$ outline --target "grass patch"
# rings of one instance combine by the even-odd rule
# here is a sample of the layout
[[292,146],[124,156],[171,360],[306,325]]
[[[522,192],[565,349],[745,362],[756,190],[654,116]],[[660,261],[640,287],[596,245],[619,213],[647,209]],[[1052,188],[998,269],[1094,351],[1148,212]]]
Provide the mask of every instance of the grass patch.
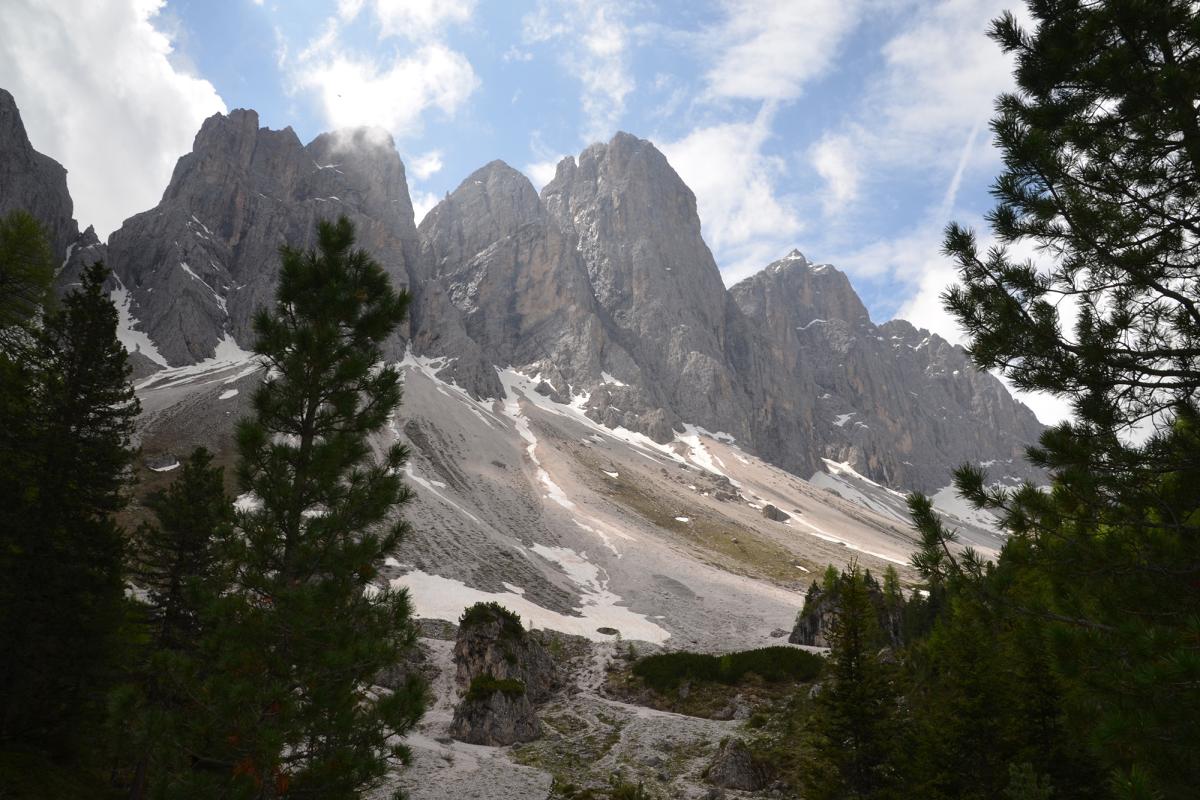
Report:
[[[655,496],[623,475],[620,479],[607,480],[601,489],[607,496],[682,540],[702,550],[712,562],[727,570],[762,578],[786,585],[793,585],[802,574],[792,565],[800,560],[797,555],[751,528],[739,526],[723,515],[713,513],[697,502],[694,509],[688,512],[689,522],[684,523],[677,520],[681,507],[680,498]],[[581,453],[580,460],[600,468]]]
[[518,697],[524,695],[526,690],[524,682],[514,679],[498,679],[489,674],[484,674],[473,679],[466,694],[466,699],[474,701],[485,700],[493,696],[497,691],[511,697]]
[[645,657],[635,663],[631,672],[656,691],[665,693],[674,690],[684,681],[705,681],[731,685],[740,683],[751,673],[768,682],[791,681],[810,681],[820,673],[825,660],[820,656],[790,647],[775,646],[720,655],[683,652],[667,653]]

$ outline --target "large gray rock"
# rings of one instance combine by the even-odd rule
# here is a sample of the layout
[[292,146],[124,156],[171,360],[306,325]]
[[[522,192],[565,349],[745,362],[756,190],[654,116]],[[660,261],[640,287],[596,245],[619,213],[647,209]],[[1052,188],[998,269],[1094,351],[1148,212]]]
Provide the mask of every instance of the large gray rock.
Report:
[[229,339],[248,350],[253,341],[252,318],[257,309],[272,303],[279,266],[278,248],[284,244],[305,248],[315,241],[315,222],[344,214],[357,225],[357,245],[369,251],[386,269],[397,286],[409,286],[409,266],[418,257],[419,249],[403,165],[389,136],[379,130],[359,129],[322,135],[305,147],[289,127],[279,132],[259,127],[256,112],[241,109],[208,118],[197,135],[191,152],[180,159],[158,207],[128,219],[109,241],[109,263],[131,295],[131,311],[171,365],[190,364],[213,356],[219,343]]
[[[594,384],[608,367],[626,372],[633,368],[632,361],[613,343],[609,324],[593,293],[572,237],[560,230],[547,213],[527,177],[496,160],[470,175],[456,190],[427,214],[419,229],[422,242],[422,266],[427,268],[417,313],[417,335],[422,351],[430,355],[446,355],[470,362],[476,351],[490,364],[513,365],[544,374],[565,392],[568,385],[580,388]],[[424,338],[445,325],[448,317],[456,317],[436,348]],[[483,390],[466,375],[454,375],[460,383],[483,394]],[[464,348],[458,327],[471,342]],[[456,313],[447,313],[446,300]]]
[[492,605],[478,604],[468,609],[460,623],[454,649],[454,659],[456,666],[456,682],[461,692],[467,692],[474,680],[483,676],[490,676],[499,680],[515,680],[523,684],[530,702],[537,704],[548,700],[553,692],[561,686],[561,676],[550,655],[538,640],[521,626],[519,618],[506,611],[500,612]]
[[770,778],[768,770],[756,760],[741,739],[731,738],[722,742],[712,761],[705,772],[705,780],[714,786],[745,791],[758,791],[766,787]]
[[489,692],[468,694],[457,706],[450,727],[450,735],[457,740],[469,743],[490,746],[503,746],[534,740],[541,736],[542,728],[527,694],[518,690],[498,690]]

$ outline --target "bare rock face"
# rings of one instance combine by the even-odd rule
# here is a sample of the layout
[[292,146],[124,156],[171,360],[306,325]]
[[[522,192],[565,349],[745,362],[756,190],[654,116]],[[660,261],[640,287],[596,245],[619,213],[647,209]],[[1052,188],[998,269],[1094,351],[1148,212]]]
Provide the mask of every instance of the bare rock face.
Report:
[[634,407],[640,412],[659,412],[668,424],[651,426],[640,418],[628,420],[628,426],[660,438],[681,421],[744,437],[747,400],[730,355],[739,348],[743,334],[738,313],[724,288],[718,268],[702,238],[695,196],[652,143],[620,132],[609,143],[589,146],[577,159],[563,159],[554,178],[542,191],[542,202],[564,231],[574,235],[595,296],[613,324],[615,341],[638,366],[634,374],[614,374],[620,381],[636,386],[638,391],[621,398],[621,408]]
[[423,267],[428,267],[418,318],[418,337],[443,324],[447,316],[444,300],[439,313],[431,298],[445,299],[461,321],[461,330],[470,341],[466,354],[459,336],[447,336],[436,352],[420,337],[423,350],[461,358],[475,348],[490,364],[515,365],[545,374],[566,392],[569,384],[580,388],[595,381],[611,363],[627,370],[632,361],[611,344],[603,311],[596,302],[572,237],[560,230],[547,213],[527,177],[496,160],[470,175],[453,193],[431,210],[421,224]]
[[[991,460],[1005,462],[1006,475],[1022,478],[1035,474],[1023,461],[1024,448],[1035,442],[1042,428],[1030,410],[1013,399],[997,378],[973,369],[965,350],[899,319],[876,327],[844,274],[828,265],[814,265],[797,250],[729,290],[765,345],[777,379],[792,389],[771,395],[811,397],[807,429],[797,423],[791,436],[756,436],[755,445],[763,457],[802,475],[820,469],[813,456],[849,463],[859,472],[887,486],[934,490],[949,484],[949,469],[968,461]],[[782,408],[774,416],[787,415]]]
[[755,792],[767,787],[770,777],[767,769],[756,761],[746,745],[740,739],[733,738],[723,741],[705,773],[705,779],[712,785],[724,788]]
[[158,207],[128,219],[109,241],[109,262],[131,296],[130,310],[171,365],[189,364],[212,356],[223,340],[248,349],[253,339],[251,324],[255,310],[272,303],[279,265],[278,248],[284,243],[305,248],[314,242],[316,221],[346,214],[357,226],[357,245],[369,251],[384,266],[397,286],[409,286],[409,266],[418,256],[418,245],[404,169],[388,134],[365,128],[323,135],[305,147],[289,127],[279,132],[259,127],[255,111],[237,110],[208,118],[197,135],[191,152],[180,159]]
[[456,682],[460,690],[469,693],[473,681],[484,675],[499,680],[513,680],[521,683],[530,702],[537,704],[546,701],[561,684],[561,677],[550,655],[537,639],[521,626],[520,618],[495,604],[477,604],[466,611],[460,625],[454,649],[454,658],[456,665]]
[[52,250],[57,258],[66,259],[69,248],[79,236],[78,226],[73,216],[73,203],[67,188],[66,171],[57,161],[35,150],[28,137],[14,98],[8,91],[0,88],[0,217],[18,209],[27,211],[42,224],[50,240]]
[[542,728],[527,694],[519,688],[519,681],[508,688],[497,688],[487,691],[477,690],[468,694],[457,707],[450,727],[450,735],[459,741],[488,746],[503,746],[535,740],[541,736]]
[[[345,214],[357,225],[358,240],[413,297],[409,322],[388,350],[396,358],[408,344],[416,354],[439,359],[438,374],[481,398],[504,395],[496,367],[513,366],[542,378],[545,397],[565,403],[586,393],[585,411],[602,424],[639,431],[666,443],[688,424],[731,434],[742,447],[804,478],[826,469],[822,459],[839,462],[888,487],[931,491],[950,484],[950,471],[962,462],[995,463],[998,478],[1039,478],[1022,457],[1043,426],[991,376],[975,371],[964,350],[900,320],[875,325],[844,274],[794,252],[727,291],[701,233],[694,195],[652,143],[624,133],[564,160],[540,196],[524,176],[498,161],[475,171],[416,228],[403,166],[387,133],[367,128],[324,134],[304,146],[292,130],[261,129],[255,111],[237,110],[206,119],[156,207],[128,219],[106,244],[76,226],[62,166],[32,149],[12,96],[0,89],[0,213],[23,207],[44,223],[63,262],[57,285],[68,290],[85,266],[103,257],[114,271],[112,285],[139,374],[251,347],[253,313],[273,301],[281,245],[310,246],[317,221]],[[135,352],[147,334],[158,353]]]

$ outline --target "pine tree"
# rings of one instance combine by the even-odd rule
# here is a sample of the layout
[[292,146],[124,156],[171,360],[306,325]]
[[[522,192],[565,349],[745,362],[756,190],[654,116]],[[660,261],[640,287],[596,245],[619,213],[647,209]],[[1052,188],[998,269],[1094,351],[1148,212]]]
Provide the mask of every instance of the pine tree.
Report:
[[16,210],[0,219],[0,344],[6,351],[16,343],[11,337],[25,329],[36,314],[47,302],[54,275],[54,265],[50,247],[40,226],[32,216],[24,211]]
[[[993,187],[998,204],[988,217],[999,245],[982,254],[973,232],[951,225],[944,245],[959,267],[961,282],[944,299],[969,335],[969,351],[980,368],[1001,370],[1020,388],[1052,392],[1073,402],[1074,420],[1048,431],[1029,457],[1052,475],[1052,491],[991,489],[979,468],[960,468],[955,482],[963,496],[998,513],[1013,536],[1000,557],[1002,581],[968,565],[973,590],[985,591],[1003,612],[1039,621],[1050,655],[1047,665],[1065,683],[1067,726],[1108,770],[1118,794],[1184,796],[1200,779],[1192,754],[1200,743],[1200,661],[1195,644],[1200,628],[1200,514],[1197,394],[1200,389],[1200,267],[1194,242],[1200,230],[1200,8],[1182,0],[1037,0],[1030,4],[1034,25],[1025,30],[1010,13],[995,22],[991,36],[1016,57],[1018,91],[1000,97],[993,126],[1006,168]],[[917,513],[926,541],[918,565],[943,583],[949,534]],[[1013,257],[1012,247],[1033,245],[1040,254],[1038,263]]]
[[146,502],[157,521],[140,526],[133,541],[131,573],[146,596],[142,617],[142,656],[127,685],[115,694],[111,704],[116,728],[112,735],[133,763],[130,798],[178,796],[192,782],[190,753],[203,752],[213,726],[207,724],[201,689],[209,671],[200,644],[209,634],[207,628],[215,600],[229,588],[228,576],[219,554],[233,533],[233,506],[224,489],[223,469],[212,465],[213,455],[201,447],[192,452],[172,485],[151,495]]
[[115,651],[123,614],[122,533],[112,516],[125,506],[134,450],[130,441],[139,405],[130,386],[126,352],[116,338],[117,312],[102,289],[109,272],[98,262],[83,273],[81,286],[66,297],[61,308],[47,315],[30,348],[26,369],[28,398],[23,407],[18,436],[4,436],[1,457],[8,471],[18,464],[22,472],[5,497],[0,615],[0,640],[5,642],[0,662],[0,739],[61,748],[73,743],[81,719],[95,712],[115,674]]
[[398,476],[408,452],[397,443],[374,456],[370,437],[381,432],[400,401],[399,374],[382,364],[382,344],[403,319],[409,295],[393,291],[384,270],[362,250],[355,249],[353,225],[344,218],[319,224],[317,249],[301,252],[284,246],[276,306],[256,316],[257,351],[266,361],[269,376],[254,396],[255,416],[238,424],[238,480],[253,508],[239,513],[229,557],[236,570],[234,589],[223,598],[206,644],[216,677],[207,685],[215,700],[208,714],[224,729],[202,761],[214,782],[227,781],[211,796],[353,798],[380,779],[404,750],[395,739],[414,724],[423,711],[424,691],[415,678],[403,689],[375,694],[370,685],[382,669],[395,665],[415,639],[407,593],[371,585],[383,557],[394,551],[408,527],[394,513],[411,495]]
[[805,796],[816,798],[877,798],[890,796],[897,782],[892,750],[897,734],[897,694],[890,668],[877,657],[879,634],[875,609],[864,576],[855,563],[842,574],[836,584],[839,601],[828,635],[831,647],[828,675],[817,698],[817,707],[811,727],[812,740],[805,766],[806,777]]

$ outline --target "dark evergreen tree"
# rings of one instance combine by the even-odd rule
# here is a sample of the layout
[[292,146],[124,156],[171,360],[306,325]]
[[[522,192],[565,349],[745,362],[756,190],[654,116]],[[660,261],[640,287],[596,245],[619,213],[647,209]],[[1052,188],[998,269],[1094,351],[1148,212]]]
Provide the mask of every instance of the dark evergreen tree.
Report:
[[[1029,456],[1052,476],[1052,491],[990,489],[980,469],[959,469],[956,484],[966,497],[997,512],[1013,536],[1002,552],[996,575],[986,575],[976,558],[959,565],[972,579],[962,585],[1007,620],[1036,621],[1036,636],[1046,643],[1046,666],[1062,683],[1068,729],[1110,773],[1113,790],[1126,796],[1186,796],[1200,780],[1193,754],[1200,745],[1200,652],[1195,648],[1200,622],[1200,497],[1195,487],[1200,467],[1196,407],[1200,378],[1200,272],[1195,241],[1200,230],[1200,8],[1182,0],[1033,0],[1029,30],[1007,14],[995,23],[991,35],[1017,59],[1017,91],[1000,97],[993,127],[1006,164],[993,189],[999,205],[988,217],[999,245],[982,254],[972,232],[951,225],[945,247],[959,265],[961,285],[947,292],[946,304],[969,333],[971,354],[980,368],[999,368],[1020,388],[1052,392],[1073,402],[1074,420],[1049,431]],[[926,545],[917,563],[935,582],[943,582],[952,557],[947,531],[916,506]],[[1013,245],[1034,245],[1038,261],[1013,258]]]
[[0,219],[0,346],[7,350],[17,343],[10,338],[19,331],[26,330],[29,323],[50,297],[50,287],[54,277],[54,263],[50,248],[41,227],[31,215],[17,209]]
[[81,720],[95,712],[115,674],[114,654],[123,613],[122,534],[112,516],[125,505],[134,450],[130,441],[139,405],[130,386],[126,352],[116,338],[117,312],[102,288],[109,271],[98,263],[84,272],[81,286],[65,298],[61,308],[47,315],[34,339],[23,367],[28,395],[21,407],[17,435],[5,434],[0,459],[11,477],[15,465],[21,472],[5,490],[0,613],[0,739],[63,749],[76,740]]
[[118,755],[132,762],[129,797],[177,797],[195,782],[191,774],[195,768],[192,754],[204,751],[214,728],[203,699],[203,683],[212,677],[201,649],[214,603],[229,587],[227,570],[219,557],[233,530],[233,506],[224,489],[224,470],[212,465],[213,455],[199,447],[189,457],[172,485],[151,495],[146,502],[157,520],[140,526],[132,542],[131,573],[147,599],[141,605],[142,655],[126,686],[114,694],[111,706],[114,719],[110,736],[118,745]]
[[875,607],[863,574],[855,564],[839,577],[836,590],[839,601],[827,636],[831,646],[827,677],[823,683],[810,728],[811,739],[806,757],[805,798],[879,798],[892,796],[898,785],[894,751],[898,733],[897,691],[890,666],[878,657],[879,634]]
[[379,780],[404,751],[397,738],[414,724],[423,711],[424,689],[416,678],[397,692],[375,694],[370,687],[381,670],[395,665],[415,640],[407,593],[373,585],[377,567],[398,545],[407,528],[394,512],[411,497],[398,475],[408,453],[399,443],[374,454],[371,436],[381,435],[399,402],[401,391],[398,371],[382,364],[382,344],[404,318],[409,295],[393,290],[383,269],[365,252],[354,248],[353,225],[345,219],[319,223],[317,249],[302,252],[284,246],[276,306],[256,316],[257,350],[267,363],[268,377],[254,397],[255,416],[238,424],[239,480],[249,508],[239,513],[228,556],[235,569],[234,588],[221,598],[212,633],[203,642],[215,677],[206,686],[213,700],[208,714],[222,728],[212,751],[204,754],[211,796],[353,798]]

